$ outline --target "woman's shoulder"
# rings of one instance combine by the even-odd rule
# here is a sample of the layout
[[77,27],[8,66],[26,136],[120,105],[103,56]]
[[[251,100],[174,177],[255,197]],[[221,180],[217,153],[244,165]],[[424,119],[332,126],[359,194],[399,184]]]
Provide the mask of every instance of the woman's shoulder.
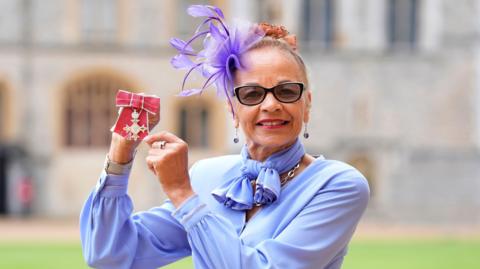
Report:
[[313,181],[321,183],[322,188],[331,187],[337,187],[348,186],[352,187],[358,191],[365,193],[369,193],[369,189],[368,182],[364,175],[354,167],[344,162],[338,160],[326,159],[321,156],[311,163],[309,168],[304,172],[308,172],[308,175]]
[[316,174],[317,173],[328,171],[333,174],[346,172],[349,171],[353,171],[359,173],[357,169],[349,164],[346,163],[342,161],[332,159],[328,159],[321,155],[320,156],[316,156],[315,158],[310,164],[307,168],[312,172]]

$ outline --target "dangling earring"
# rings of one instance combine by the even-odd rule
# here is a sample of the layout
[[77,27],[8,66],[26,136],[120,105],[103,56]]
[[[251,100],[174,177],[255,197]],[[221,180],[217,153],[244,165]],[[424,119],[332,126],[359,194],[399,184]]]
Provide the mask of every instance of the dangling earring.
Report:
[[307,125],[309,124],[305,123],[305,127],[303,135],[305,139],[308,139],[309,138],[309,134],[307,129]]
[[235,128],[235,136],[233,140],[234,143],[238,143],[239,142],[238,133],[238,128],[239,127]]

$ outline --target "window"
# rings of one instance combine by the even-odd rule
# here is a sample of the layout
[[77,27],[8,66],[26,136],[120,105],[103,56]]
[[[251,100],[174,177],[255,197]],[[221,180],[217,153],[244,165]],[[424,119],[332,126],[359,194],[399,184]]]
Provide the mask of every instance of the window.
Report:
[[64,141],[66,146],[73,147],[103,147],[108,146],[111,137],[110,128],[114,124],[117,117],[117,109],[115,106],[115,98],[116,94],[119,89],[131,90],[131,85],[115,76],[108,74],[103,74],[92,74],[72,82],[67,85],[66,89],[64,133]]
[[0,42],[11,43],[17,43],[22,41],[22,24],[24,21],[24,16],[23,14],[24,10],[22,10],[25,1],[0,1],[1,5],[0,14]]
[[335,0],[303,0],[303,16],[304,31],[302,37],[307,44],[313,46],[319,46],[327,48],[331,48],[334,44],[335,38]]
[[118,34],[118,20],[119,18],[118,1],[114,0],[81,0],[81,23],[83,40],[88,43],[114,43]]
[[388,39],[390,48],[414,48],[417,42],[418,36],[418,4],[419,0],[388,0],[387,11],[388,33]]
[[199,104],[190,103],[186,102],[180,106],[179,113],[179,122],[178,120],[179,128],[178,126],[180,138],[184,140],[188,143],[190,147],[201,148],[209,148],[209,132],[210,128],[209,124],[210,112],[206,104],[201,103]]

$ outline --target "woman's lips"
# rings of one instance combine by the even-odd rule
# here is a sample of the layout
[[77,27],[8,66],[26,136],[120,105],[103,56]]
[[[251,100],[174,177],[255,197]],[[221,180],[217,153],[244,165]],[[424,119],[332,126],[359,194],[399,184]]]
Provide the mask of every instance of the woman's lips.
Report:
[[258,122],[256,125],[264,129],[276,129],[285,127],[289,122],[288,121],[280,120],[265,120]]

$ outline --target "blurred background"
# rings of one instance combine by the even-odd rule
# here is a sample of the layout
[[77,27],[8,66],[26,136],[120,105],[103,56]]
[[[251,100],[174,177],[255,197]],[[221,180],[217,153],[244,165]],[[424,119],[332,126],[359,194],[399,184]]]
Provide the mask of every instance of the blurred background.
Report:
[[[238,153],[240,146],[233,143],[234,127],[223,101],[212,90],[199,97],[180,98],[175,96],[180,90],[184,73],[173,69],[168,62],[175,52],[168,45],[170,37],[190,37],[199,21],[188,16],[185,11],[190,4],[211,4],[221,7],[227,19],[236,18],[257,22],[264,21],[283,25],[298,37],[301,54],[308,65],[313,94],[312,116],[309,125],[310,138],[304,141],[309,153],[347,162],[358,168],[369,179],[372,200],[354,238],[345,266],[351,268],[480,268],[480,83],[480,1],[476,0],[276,0],[220,0],[214,1],[156,0],[0,0],[0,216],[0,268],[42,268],[42,258],[48,264],[47,268],[82,268],[77,219],[83,203],[99,177],[110,140],[109,129],[116,119],[115,96],[118,89],[155,94],[161,97],[161,122],[154,130],[169,130],[186,140],[191,149],[190,162],[217,155]],[[144,210],[161,203],[165,197],[159,185],[144,163],[147,149],[141,145],[134,164],[129,189],[137,210]],[[48,263],[49,256],[65,252],[66,262]],[[36,257],[35,267],[27,265],[24,256]],[[187,260],[180,268],[192,268]],[[52,240],[57,243],[48,247],[44,243]],[[417,258],[421,265],[412,265]]]

